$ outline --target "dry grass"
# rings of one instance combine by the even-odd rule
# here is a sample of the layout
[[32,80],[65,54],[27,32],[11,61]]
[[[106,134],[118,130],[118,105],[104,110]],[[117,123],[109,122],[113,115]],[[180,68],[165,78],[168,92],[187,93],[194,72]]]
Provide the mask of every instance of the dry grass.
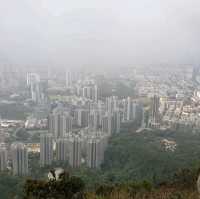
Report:
[[114,191],[110,194],[105,196],[98,196],[94,193],[87,193],[86,195],[86,199],[199,199],[198,194],[196,191],[180,190],[170,189],[166,188],[163,188],[149,192],[138,193],[134,195],[131,196],[128,192],[124,190]]

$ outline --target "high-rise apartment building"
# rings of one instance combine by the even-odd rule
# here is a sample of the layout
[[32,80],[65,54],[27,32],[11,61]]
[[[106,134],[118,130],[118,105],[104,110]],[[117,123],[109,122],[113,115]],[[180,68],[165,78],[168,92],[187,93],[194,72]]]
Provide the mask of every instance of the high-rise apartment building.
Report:
[[76,111],[75,109],[74,116],[74,121],[75,125],[79,126],[80,127],[86,127],[88,126],[89,118],[89,110],[85,109],[77,109]]
[[7,164],[8,158],[8,154],[7,150],[5,146],[1,145],[0,148],[0,171],[4,171],[7,170]]
[[16,175],[23,176],[28,174],[28,151],[26,147],[23,143],[17,142],[11,145],[12,164],[13,168],[13,174]]
[[51,133],[56,138],[64,137],[65,135],[66,134],[72,131],[72,127],[73,119],[68,113],[58,112],[54,112],[50,114],[49,113],[48,120],[48,127],[49,133]]
[[31,95],[31,99],[36,103],[41,103],[42,101],[42,95],[40,85],[40,76],[38,74],[34,73],[28,73],[27,76],[27,86],[29,87]]
[[75,136],[75,137],[70,138],[68,139],[69,153],[69,163],[72,168],[76,168],[80,167],[81,163],[81,150],[82,142],[81,138]]
[[100,114],[98,110],[91,110],[89,116],[89,120],[88,125],[89,129],[96,131],[97,131],[99,127],[101,124],[100,118]]
[[159,125],[160,119],[159,108],[160,104],[160,100],[159,96],[156,95],[155,94],[151,100],[151,113],[150,118],[149,125],[153,127],[158,127]]
[[86,159],[86,163],[89,168],[96,168],[100,167],[100,166],[103,161],[103,156],[104,150],[103,146],[102,139],[94,138],[89,140],[88,139],[87,144]]
[[40,165],[43,166],[47,165],[51,165],[53,161],[53,135],[51,134],[41,134],[40,137]]
[[56,140],[56,161],[61,162],[66,162],[68,159],[69,153],[68,155],[69,148],[68,150],[69,145],[68,147],[68,142],[66,138],[60,138]]
[[65,75],[66,79],[66,87],[71,87],[73,82],[72,79],[72,75],[71,71],[66,71],[66,77]]

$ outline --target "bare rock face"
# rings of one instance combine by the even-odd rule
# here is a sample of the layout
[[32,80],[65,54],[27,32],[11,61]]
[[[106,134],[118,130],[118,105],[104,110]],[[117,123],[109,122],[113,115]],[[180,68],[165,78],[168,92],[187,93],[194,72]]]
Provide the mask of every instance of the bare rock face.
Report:
[[62,174],[63,176],[65,172],[64,169],[60,168],[58,168],[51,170],[48,174],[48,176],[49,180],[59,180],[62,178],[60,178]]
[[200,196],[200,174],[197,181],[197,189]]

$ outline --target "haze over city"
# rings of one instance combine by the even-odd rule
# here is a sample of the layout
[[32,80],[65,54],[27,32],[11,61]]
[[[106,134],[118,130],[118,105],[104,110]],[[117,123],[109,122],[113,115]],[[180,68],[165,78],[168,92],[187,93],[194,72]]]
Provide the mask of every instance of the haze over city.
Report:
[[38,66],[47,67],[49,65],[56,67],[88,67],[92,68],[99,67],[119,67],[141,65],[162,64],[184,64],[188,65],[199,64],[200,47],[196,44],[199,43],[200,26],[200,2],[197,0],[170,0],[164,1],[160,0],[124,1],[104,0],[100,1],[88,0],[83,1],[47,0],[19,0],[15,1],[9,0],[5,1],[1,0],[0,13],[0,63],[5,64],[14,64],[39,67]]

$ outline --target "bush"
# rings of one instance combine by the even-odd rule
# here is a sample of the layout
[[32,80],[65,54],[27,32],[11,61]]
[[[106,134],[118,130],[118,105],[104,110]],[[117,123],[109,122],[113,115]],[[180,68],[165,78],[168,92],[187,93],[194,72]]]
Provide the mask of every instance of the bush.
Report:
[[26,181],[24,188],[24,199],[51,199],[70,199],[74,198],[81,199],[84,197],[84,192],[83,194],[84,188],[85,186],[83,182],[80,178],[72,176],[70,178],[66,172],[58,181],[54,180],[49,181],[37,180],[32,180],[30,179]]

